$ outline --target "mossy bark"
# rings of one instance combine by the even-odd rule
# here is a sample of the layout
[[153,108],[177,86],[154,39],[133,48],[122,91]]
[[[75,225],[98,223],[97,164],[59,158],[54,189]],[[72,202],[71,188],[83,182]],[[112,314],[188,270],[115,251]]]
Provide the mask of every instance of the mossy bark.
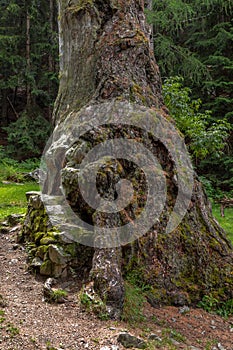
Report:
[[[145,4],[143,0],[70,0],[59,0],[60,56],[60,87],[54,111],[54,124],[62,124],[72,111],[78,117],[78,111],[84,106],[88,106],[107,101],[117,100],[136,103],[158,111],[164,118],[168,118],[167,111],[162,98],[159,70],[154,58],[150,37],[150,30],[146,22],[144,12]],[[224,233],[212,216],[208,201],[199,182],[195,179],[195,187],[187,214],[179,227],[169,235],[165,234],[167,219],[174,203],[177,189],[174,179],[174,166],[168,152],[162,144],[154,140],[153,148],[167,175],[168,197],[162,219],[142,238],[117,250],[112,249],[112,259],[119,264],[123,275],[132,269],[142,272],[140,278],[153,287],[148,299],[154,304],[164,302],[178,305],[197,301],[205,294],[212,292],[225,298],[232,297],[233,283],[233,271],[232,248]],[[80,198],[70,179],[66,183],[66,168],[64,174],[64,186],[70,201],[75,210],[80,206]],[[93,265],[94,280],[100,295],[105,293],[111,283],[101,282],[99,276],[107,276]],[[101,138],[97,130],[91,137],[83,147],[93,147]],[[82,215],[88,217],[93,222],[94,214],[84,204],[80,210]],[[103,261],[104,255],[102,250],[96,250],[92,263]],[[71,159],[66,160],[75,166],[75,152],[71,153]],[[112,129],[113,136],[120,131]],[[106,257],[110,260],[109,255],[111,251],[107,250]],[[143,140],[143,136],[139,132],[138,139]],[[131,171],[128,163],[125,172]],[[109,281],[111,281],[111,272],[109,271]],[[119,274],[119,283],[123,282]],[[124,289],[119,287],[121,294]]]

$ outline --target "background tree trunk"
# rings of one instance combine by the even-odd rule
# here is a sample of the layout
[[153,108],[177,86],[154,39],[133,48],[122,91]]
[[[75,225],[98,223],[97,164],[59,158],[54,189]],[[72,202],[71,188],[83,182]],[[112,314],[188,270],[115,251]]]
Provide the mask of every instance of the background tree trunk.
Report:
[[[56,125],[65,125],[67,118],[73,113],[74,122],[78,124],[80,116],[79,112],[83,106],[92,106],[108,101],[124,101],[155,109],[163,117],[168,119],[167,110],[163,103],[159,70],[154,58],[150,43],[150,31],[144,17],[144,0],[101,0],[71,1],[59,0],[60,60],[60,87],[54,111],[54,121]],[[122,276],[132,270],[141,282],[152,286],[148,299],[154,306],[163,302],[181,305],[198,301],[204,294],[213,293],[224,298],[232,297],[233,275],[232,247],[222,230],[212,216],[210,205],[199,182],[195,180],[193,195],[186,215],[181,224],[169,235],[164,232],[177,194],[177,186],[174,180],[174,164],[166,147],[153,139],[153,149],[165,172],[168,189],[167,198],[162,216],[146,235],[130,244],[125,245],[120,249],[96,249],[93,258],[92,278],[97,292],[111,306],[110,315],[118,318],[123,306],[124,290]],[[68,199],[75,211],[91,222],[99,221],[100,225],[109,225],[109,218],[99,217],[85,205],[75,184],[75,169],[77,165],[77,149],[70,152],[63,170],[63,185]],[[93,146],[97,144],[101,134],[109,133],[106,128],[95,130],[82,140]],[[125,165],[124,172],[130,174],[133,165],[117,162],[118,169]],[[112,138],[119,133],[119,128],[112,128]],[[99,182],[103,190],[108,189],[102,178]],[[144,136],[139,132],[135,132],[139,140],[144,141]],[[115,182],[107,183],[110,189],[115,187]],[[143,177],[137,176],[138,183]],[[111,198],[110,190],[106,198]],[[59,149],[59,142],[55,148]],[[125,133],[130,133],[129,128]]]

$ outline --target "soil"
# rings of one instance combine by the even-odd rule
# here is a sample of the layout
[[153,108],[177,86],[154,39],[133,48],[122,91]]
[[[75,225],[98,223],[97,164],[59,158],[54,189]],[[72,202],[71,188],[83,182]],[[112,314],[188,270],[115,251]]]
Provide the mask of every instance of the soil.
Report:
[[43,301],[43,286],[45,279],[30,273],[27,268],[27,255],[24,247],[16,244],[16,232],[11,233],[0,233],[0,311],[0,350],[45,350],[53,350],[62,349],[67,350],[96,349],[100,350],[104,346],[109,347],[104,349],[124,349],[122,345],[117,342],[118,335],[123,332],[128,332],[132,335],[138,336],[146,340],[153,333],[163,340],[157,341],[148,349],[206,349],[233,350],[233,317],[225,319],[217,315],[208,313],[200,309],[190,309],[182,315],[181,309],[174,307],[153,308],[146,302],[144,309],[145,321],[139,324],[131,325],[121,321],[102,321],[92,314],[84,311],[78,300],[77,294],[81,284],[74,280],[61,284],[68,292],[67,301],[61,304],[49,304]]

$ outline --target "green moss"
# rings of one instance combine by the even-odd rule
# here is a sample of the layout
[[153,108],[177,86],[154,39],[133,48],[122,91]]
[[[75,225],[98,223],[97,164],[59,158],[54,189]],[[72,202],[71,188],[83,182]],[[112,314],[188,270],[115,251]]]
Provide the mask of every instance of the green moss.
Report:
[[93,7],[94,6],[93,1],[93,0],[79,0],[76,5],[71,6],[66,9],[66,11],[67,11],[73,14],[76,14],[83,10],[85,10],[89,6]]
[[46,245],[42,245],[40,246],[39,246],[36,252],[36,256],[39,257],[44,260],[46,258],[46,254],[48,251],[48,246]]
[[47,236],[43,237],[40,241],[40,245],[48,245],[54,243],[56,243],[56,238],[55,238],[51,236]]
[[40,274],[43,275],[48,276],[52,276],[53,272],[53,265],[51,261],[50,260],[46,260],[45,263],[44,261],[40,268]]
[[40,241],[44,235],[44,233],[42,232],[37,232],[35,235],[35,242],[36,244],[40,242]]
[[75,258],[77,255],[77,247],[76,243],[71,243],[73,244],[68,244],[65,248],[64,246],[64,251],[68,254],[73,258]]

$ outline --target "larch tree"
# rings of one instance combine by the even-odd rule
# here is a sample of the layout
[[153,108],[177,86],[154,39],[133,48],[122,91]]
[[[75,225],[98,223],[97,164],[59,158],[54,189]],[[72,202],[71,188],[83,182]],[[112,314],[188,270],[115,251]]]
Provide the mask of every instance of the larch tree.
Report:
[[[54,111],[55,130],[45,156],[47,164],[47,175],[43,184],[43,193],[46,206],[52,222],[81,244],[90,258],[90,277],[95,291],[106,304],[110,317],[119,318],[124,302],[124,278],[130,271],[139,277],[137,281],[151,286],[148,299],[152,305],[166,304],[181,305],[194,303],[210,292],[221,298],[232,298],[233,276],[232,247],[224,232],[212,216],[210,205],[200,183],[191,169],[185,149],[163,102],[159,69],[155,61],[150,38],[150,29],[146,21],[144,11],[146,6],[143,0],[59,0],[60,72],[60,85]],[[54,205],[54,198],[66,198],[66,205]],[[81,228],[73,222],[73,213],[84,223]],[[144,149],[148,162],[142,163],[141,153]],[[152,118],[157,128],[153,134]],[[142,222],[136,221],[140,216],[144,217]],[[156,167],[150,162],[156,159]],[[182,174],[187,174],[182,181]]]

